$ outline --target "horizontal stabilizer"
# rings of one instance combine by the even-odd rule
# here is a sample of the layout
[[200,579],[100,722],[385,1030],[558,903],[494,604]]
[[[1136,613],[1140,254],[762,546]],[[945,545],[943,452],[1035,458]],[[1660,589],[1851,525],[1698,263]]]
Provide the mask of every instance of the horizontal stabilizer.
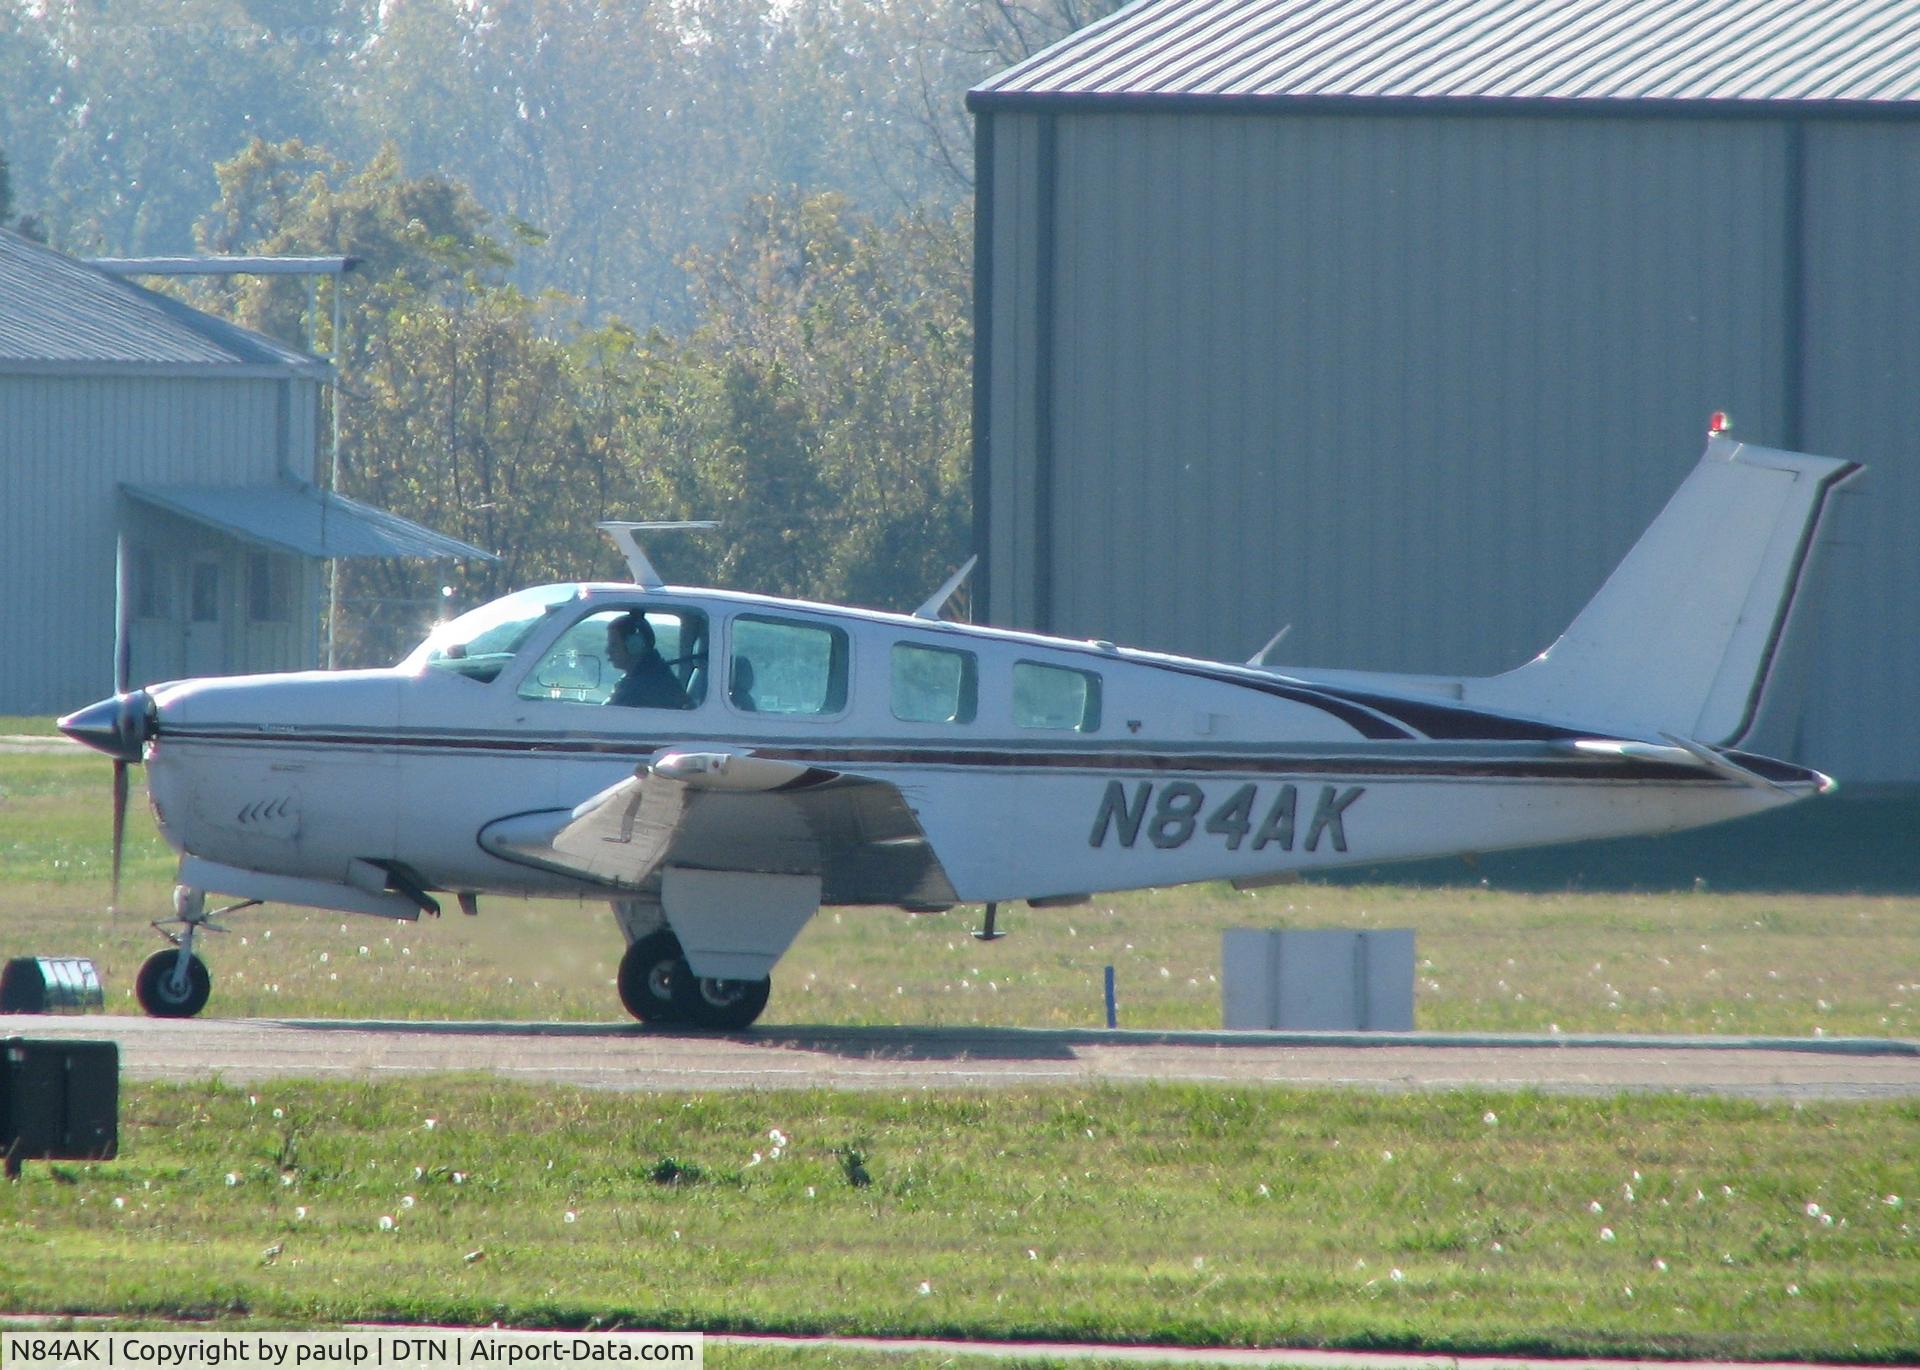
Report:
[[[1831,778],[1814,771],[1784,763],[1727,752],[1669,733],[1664,744],[1613,738],[1577,739],[1560,744],[1563,749],[1578,756],[1599,760],[1638,760],[1695,768],[1748,787],[1796,799],[1809,792],[1827,793],[1836,787]],[[1782,774],[1780,779],[1761,773],[1759,765],[1767,766]]]

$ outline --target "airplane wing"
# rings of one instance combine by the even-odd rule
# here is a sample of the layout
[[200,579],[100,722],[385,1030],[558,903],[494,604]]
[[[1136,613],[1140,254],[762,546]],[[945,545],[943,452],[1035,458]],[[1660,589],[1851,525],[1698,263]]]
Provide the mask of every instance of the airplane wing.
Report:
[[627,778],[571,810],[523,815],[493,823],[480,834],[480,845],[502,858],[553,869],[627,892],[657,890],[666,865],[710,871],[817,876],[826,903],[950,904],[957,901],[950,882],[909,803],[891,782],[739,751],[674,749],[650,759]]

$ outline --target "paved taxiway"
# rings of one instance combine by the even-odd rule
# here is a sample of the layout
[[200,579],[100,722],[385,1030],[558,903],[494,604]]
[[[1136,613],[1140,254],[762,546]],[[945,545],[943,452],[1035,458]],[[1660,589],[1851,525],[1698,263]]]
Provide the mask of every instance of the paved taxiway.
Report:
[[488,1073],[519,1081],[629,1090],[761,1088],[945,1089],[1179,1080],[1407,1090],[1463,1087],[1577,1093],[1650,1091],[1793,1099],[1864,1099],[1920,1096],[1920,1042],[1874,1039],[1794,1039],[1404,1034],[1231,1033],[903,1027],[768,1027],[724,1037],[675,1036],[624,1024],[467,1023],[195,1019],[181,1022],[102,1014],[85,1017],[0,1016],[0,1037],[112,1039],[120,1045],[123,1075],[128,1079],[186,1081],[215,1076],[234,1084],[288,1077],[364,1079],[452,1071]]

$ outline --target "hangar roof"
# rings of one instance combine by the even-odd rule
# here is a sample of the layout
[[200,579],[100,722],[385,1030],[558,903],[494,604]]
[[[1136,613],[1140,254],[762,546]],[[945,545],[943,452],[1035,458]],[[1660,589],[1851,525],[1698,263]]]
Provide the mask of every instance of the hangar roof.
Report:
[[494,554],[391,513],[309,485],[286,483],[263,487],[162,487],[122,486],[128,497],[270,549],[319,558],[384,557],[500,560]]
[[11,232],[0,230],[0,372],[60,375],[104,373],[306,376],[323,380],[329,373],[325,363],[299,350],[146,289]]
[[1639,111],[1656,104],[1714,112],[1740,105],[1778,112],[1786,105],[1852,106],[1877,113],[1920,114],[1920,0],[1424,0],[1139,0],[974,88],[967,103],[977,110],[1058,103],[1158,105],[1193,100],[1267,105],[1456,102],[1478,108],[1520,102],[1632,102]]

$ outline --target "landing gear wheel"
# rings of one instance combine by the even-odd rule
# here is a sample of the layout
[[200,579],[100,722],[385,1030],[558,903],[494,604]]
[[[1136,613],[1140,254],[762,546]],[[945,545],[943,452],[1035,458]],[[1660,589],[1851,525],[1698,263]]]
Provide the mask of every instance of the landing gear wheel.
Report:
[[680,944],[672,932],[662,929],[632,942],[620,961],[617,983],[622,1003],[635,1018],[650,1025],[683,1022],[683,1015],[676,1001],[676,989],[680,981],[691,978]]
[[184,982],[175,981],[181,954],[178,950],[168,949],[154,954],[143,963],[136,980],[136,997],[147,1015],[162,1018],[185,1018],[195,1016],[204,1008],[210,996],[211,978],[206,966],[197,955],[187,954]]
[[738,1031],[755,1022],[768,1002],[771,986],[770,977],[754,981],[697,977],[688,972],[675,978],[672,985],[673,999],[682,1021],[696,1028],[720,1031]]

